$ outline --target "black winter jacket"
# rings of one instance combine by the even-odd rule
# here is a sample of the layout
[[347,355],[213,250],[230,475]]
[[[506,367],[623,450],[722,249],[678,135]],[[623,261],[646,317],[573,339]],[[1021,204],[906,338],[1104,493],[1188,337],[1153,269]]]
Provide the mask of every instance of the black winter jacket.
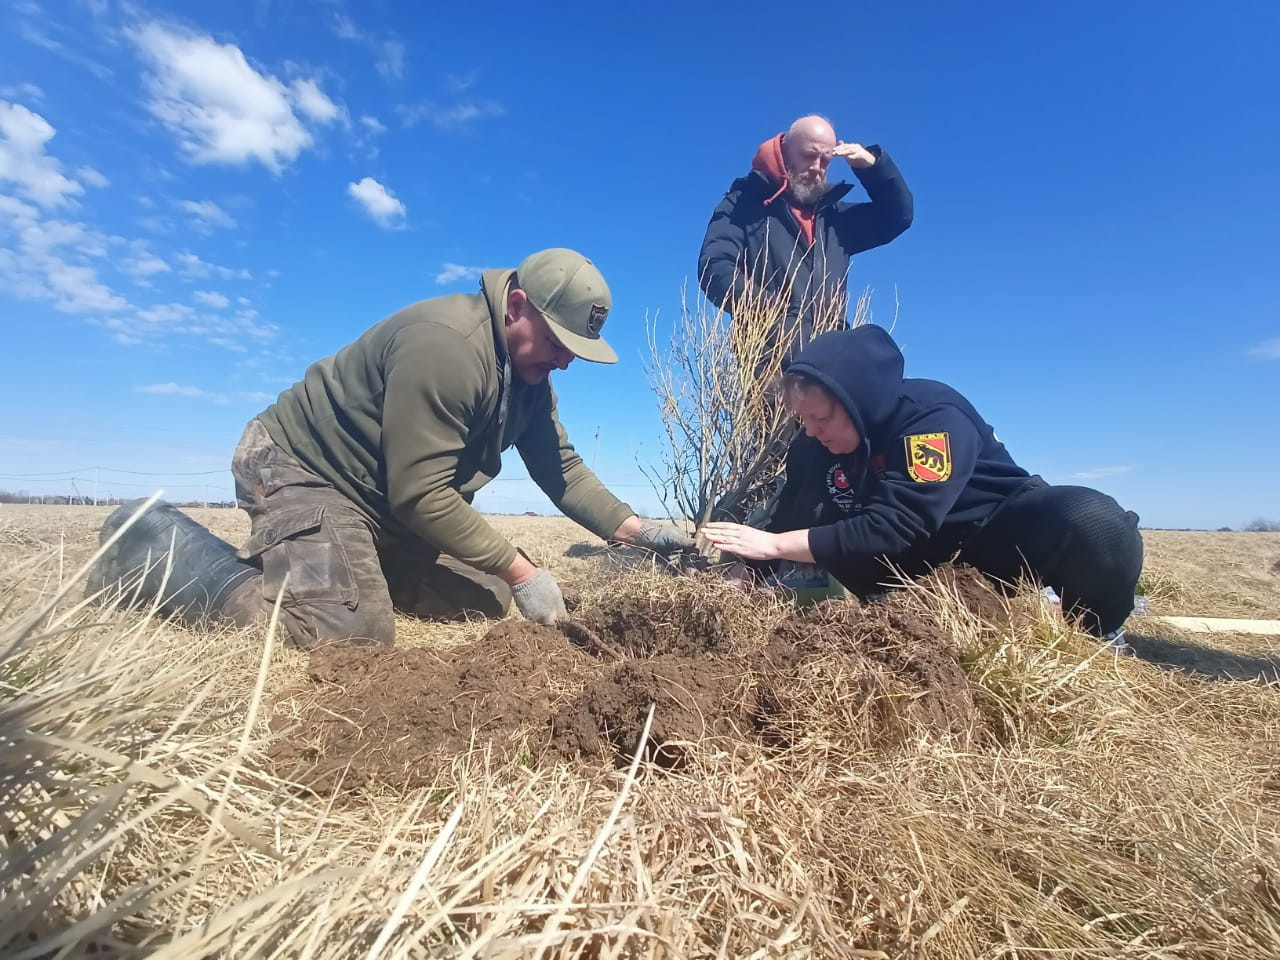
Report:
[[860,589],[871,575],[884,575],[882,556],[911,572],[946,559],[1010,497],[1035,481],[1013,459],[969,401],[953,388],[933,380],[903,378],[903,356],[888,332],[872,324],[821,335],[787,367],[820,382],[848,412],[863,440],[854,454],[834,455],[811,437],[800,435],[788,450],[786,481],[769,527],[774,532],[809,528],[809,547],[816,561],[852,589]]
[[873,166],[853,171],[870,198],[870,202],[848,202],[843,199],[853,186],[845,181],[831,186],[815,209],[814,244],[805,250],[798,223],[783,194],[775,197],[780,187],[757,169],[735,180],[711,216],[699,255],[700,286],[712,302],[732,315],[734,299],[742,295],[749,269],[754,291],[780,292],[792,281],[789,310],[780,328],[787,334],[798,332],[797,345],[809,343],[813,320],[834,301],[842,313],[847,309],[847,275],[852,255],[890,242],[909,228],[913,219],[913,197],[889,154],[877,145],[867,147],[878,159]]

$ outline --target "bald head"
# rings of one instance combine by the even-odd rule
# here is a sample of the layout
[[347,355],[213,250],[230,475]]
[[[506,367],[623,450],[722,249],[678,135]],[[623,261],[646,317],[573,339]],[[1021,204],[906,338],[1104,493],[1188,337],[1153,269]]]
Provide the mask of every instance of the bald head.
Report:
[[795,120],[785,135],[782,144],[782,153],[789,180],[789,188],[794,201],[803,206],[811,206],[819,200],[825,191],[827,168],[837,143],[833,127],[825,118],[815,115],[808,115]]
[[786,133],[786,139],[799,141],[806,140],[817,140],[823,142],[829,142],[833,148],[836,141],[833,127],[827,119],[818,115],[808,115],[796,119]]

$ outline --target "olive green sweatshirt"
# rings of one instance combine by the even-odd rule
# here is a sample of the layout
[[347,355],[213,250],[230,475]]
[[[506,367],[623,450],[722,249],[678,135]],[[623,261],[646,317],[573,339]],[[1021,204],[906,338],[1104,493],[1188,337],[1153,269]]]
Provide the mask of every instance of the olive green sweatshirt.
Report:
[[410,532],[447,554],[491,574],[507,569],[517,552],[470,504],[473,494],[500,473],[502,451],[515,445],[532,478],[563,513],[604,539],[635,511],[611,494],[579,458],[558,419],[555,395],[548,380],[531,386],[513,375],[505,349],[505,303],[513,270],[484,271],[479,294],[446,296],[412,304],[374,326],[354,342],[314,364],[259,417],[276,443],[350,498],[380,527]]

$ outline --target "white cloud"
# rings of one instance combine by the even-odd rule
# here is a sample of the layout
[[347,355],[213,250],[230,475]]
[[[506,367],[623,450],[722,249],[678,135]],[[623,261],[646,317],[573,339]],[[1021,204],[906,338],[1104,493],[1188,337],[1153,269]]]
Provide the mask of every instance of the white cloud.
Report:
[[97,277],[96,268],[83,261],[104,258],[113,240],[80,223],[44,218],[35,206],[10,196],[0,196],[0,287],[19,299],[48,302],[59,311],[73,314],[118,312],[129,305]]
[[293,101],[304,114],[316,122],[323,124],[331,123],[342,115],[342,110],[322,92],[314,81],[309,79],[294,80],[291,87]]
[[1253,346],[1248,352],[1249,356],[1265,359],[1280,359],[1280,338],[1275,338],[1263,341]]
[[175,231],[175,224],[170,218],[162,216],[147,216],[138,218],[137,223],[142,229],[152,233],[161,234],[169,234]]
[[88,166],[82,166],[77,169],[76,173],[81,183],[93,188],[101,189],[110,185],[109,179],[99,171],[92,167]]
[[183,275],[187,277],[207,277],[217,269],[212,265],[202,260],[198,255],[188,252],[184,252],[176,255],[174,259]]
[[42,206],[58,206],[70,203],[71,198],[84,192],[83,185],[61,173],[61,162],[45,153],[45,147],[55,134],[54,128],[41,116],[18,104],[0,100],[0,182],[11,182],[26,196]]
[[37,208],[15,197],[0,194],[0,212],[3,216],[2,222],[6,221],[12,224],[20,224],[38,220],[40,213]]
[[335,13],[332,22],[332,30],[337,37],[363,46],[375,55],[375,67],[379,73],[387,79],[398,80],[403,76],[406,50],[404,44],[393,37],[380,37],[374,34],[360,29],[351,18],[341,13]]
[[35,258],[47,257],[60,250],[75,253],[88,258],[100,258],[106,256],[110,239],[82,223],[52,219],[26,218],[20,214],[11,225],[17,235],[24,253]]
[[460,95],[465,93],[475,85],[481,72],[474,68],[464,73],[458,74],[450,73],[445,76],[446,85],[451,92]]
[[403,43],[394,39],[384,39],[379,42],[378,51],[378,56],[375,62],[375,67],[380,74],[389,79],[399,79],[403,76],[406,51]]
[[351,18],[341,13],[335,13],[332,23],[333,32],[338,38],[355,42],[363,41],[365,35],[357,27]]
[[1094,480],[1125,475],[1134,471],[1134,465],[1120,465],[1118,466],[1106,466],[1091,468],[1072,474],[1072,479],[1089,480]]
[[230,303],[229,299],[224,295],[215,291],[197,291],[192,295],[196,301],[206,306],[216,309],[225,309]]
[[306,88],[306,106],[298,105],[312,120],[317,118],[311,111],[324,109],[319,100],[333,106],[311,81],[297,81],[291,89],[273,75],[262,73],[250,65],[241,49],[233,44],[219,44],[209,36],[180,32],[152,21],[130,35],[152,67],[148,80],[150,112],[177,136],[182,150],[194,163],[246,164],[255,159],[277,174],[314,141],[312,136],[293,111],[290,98],[296,98],[300,89]]
[[[150,277],[175,270],[185,279],[201,276],[248,280],[251,273],[207,263],[191,252],[178,253],[170,262],[152,254],[146,241],[106,234],[88,224],[50,216],[43,207],[70,205],[83,186],[62,173],[60,162],[43,151],[54,133],[51,126],[27,109],[3,102],[3,181],[15,183],[23,197],[0,193],[0,289],[18,299],[48,303],[54,310],[79,315],[124,344],[183,337],[243,352],[276,338],[278,330],[247,307],[230,314],[228,296],[205,289],[194,296],[204,309],[181,303],[138,304],[115,292],[98,274],[105,264],[144,287]],[[84,167],[77,174],[88,183],[106,179]],[[196,212],[217,218],[216,206],[197,206]]]
[[146,394],[170,396],[207,397],[212,396],[202,389],[197,387],[177,384],[173,382],[168,382],[136,387],[134,392]]
[[135,387],[133,392],[148,395],[183,397],[205,401],[220,405],[226,405],[239,402],[259,404],[273,402],[277,396],[256,391],[233,393],[219,393],[190,385],[173,382],[163,382]]
[[379,152],[377,139],[386,132],[386,127],[375,117],[371,115],[361,115],[354,131],[354,141],[357,147],[363,150],[370,159],[377,157]]
[[405,205],[398,199],[381,183],[370,177],[365,177],[357,183],[349,183],[347,190],[348,194],[361,203],[368,215],[377,222],[386,227],[391,227],[401,223],[406,213]]
[[0,98],[5,98],[11,100],[16,100],[20,99],[37,103],[42,102],[45,97],[44,90],[34,83],[24,82],[14,85],[0,86]]
[[435,277],[435,283],[442,285],[452,284],[460,281],[478,278],[484,268],[473,266],[468,266],[447,262],[442,265],[441,271]]
[[198,255],[187,251],[175,255],[173,259],[177,263],[180,274],[184,277],[190,279],[217,276],[223,279],[237,279],[246,280],[253,279],[250,271],[244,268],[237,270],[204,261]]
[[143,280],[159,273],[170,272],[171,268],[167,262],[160,258],[150,254],[142,253],[123,262],[121,270],[138,280]]
[[46,272],[48,287],[55,308],[63,312],[72,313],[113,312],[124,309],[128,304],[126,300],[112,292],[110,288],[97,279],[95,271],[87,266],[58,262],[48,266]]
[[238,311],[235,315],[204,313],[184,303],[163,303],[117,315],[93,318],[90,322],[107,330],[113,339],[125,346],[181,337],[191,338],[238,352],[247,352],[251,345],[256,349],[277,337],[278,329],[275,325],[260,321],[254,311]]
[[202,225],[208,227],[220,227],[228,228],[236,226],[236,221],[217,204],[209,200],[198,201],[184,200],[177,203],[179,208],[193,217]]
[[194,316],[196,312],[190,305],[175,303],[169,303],[156,305],[136,311],[135,318],[143,324],[154,328],[175,326],[188,320]]
[[405,125],[411,127],[428,121],[442,131],[455,131],[480,120],[499,117],[505,115],[505,109],[501,104],[490,99],[464,98],[449,104],[444,104],[432,101],[424,101],[416,105],[397,108]]
[[[99,78],[105,80],[110,78],[114,75],[109,68],[79,53],[60,41],[51,36],[31,21],[24,21],[21,27],[21,35],[23,39],[89,71]],[[17,13],[38,17],[42,14],[39,6],[34,4],[27,7],[19,6]],[[45,24],[65,32],[70,32],[67,24],[46,18]]]

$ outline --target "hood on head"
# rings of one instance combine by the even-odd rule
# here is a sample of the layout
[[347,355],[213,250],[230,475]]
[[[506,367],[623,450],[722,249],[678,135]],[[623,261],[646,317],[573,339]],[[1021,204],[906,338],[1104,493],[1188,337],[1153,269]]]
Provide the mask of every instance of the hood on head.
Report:
[[853,328],[829,332],[817,337],[786,366],[785,372],[801,374],[822,384],[845,409],[864,440],[889,417],[901,391],[904,363],[901,351],[885,329],[873,324],[864,324]]
[[[783,157],[782,148],[784,134],[780,133],[762,143],[755,154],[752,164],[752,169],[763,176],[769,185],[777,189],[764,201],[766,206],[770,204],[785,192],[791,185]],[[833,202],[843,197],[851,188],[851,184],[842,182],[835,184],[827,184],[822,202]]]
[[762,143],[756,153],[752,163],[752,169],[760,173],[773,185],[777,187],[777,191],[764,202],[769,204],[787,189],[789,181],[782,152],[782,143],[784,134],[780,133]]
[[773,184],[786,186],[787,174],[782,152],[782,143],[784,134],[780,133],[765,141],[759,146],[752,163],[752,168],[767,176]]
[[480,290],[488,305],[493,326],[495,345],[499,359],[504,359],[506,355],[506,300],[516,271],[512,269],[487,269],[482,271],[480,279]]

